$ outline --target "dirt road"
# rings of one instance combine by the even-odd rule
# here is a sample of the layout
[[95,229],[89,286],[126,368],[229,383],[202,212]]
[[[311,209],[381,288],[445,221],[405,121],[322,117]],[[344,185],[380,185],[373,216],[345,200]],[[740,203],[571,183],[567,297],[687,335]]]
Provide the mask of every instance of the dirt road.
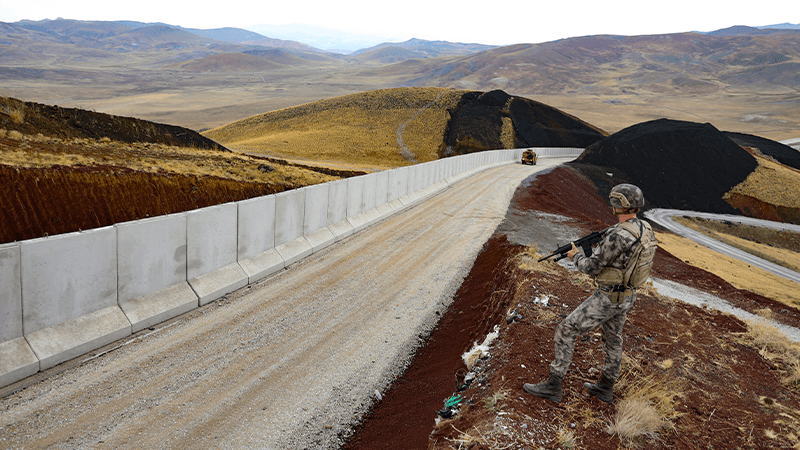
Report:
[[109,448],[120,449],[163,448],[259,448],[264,449],[337,448],[352,424],[405,365],[416,347],[444,312],[480,249],[502,219],[516,186],[531,173],[555,166],[572,158],[540,158],[538,166],[509,165],[489,170],[455,184],[429,200],[334,245],[272,277],[186,315],[116,344],[112,350],[48,377],[0,400],[0,448]]

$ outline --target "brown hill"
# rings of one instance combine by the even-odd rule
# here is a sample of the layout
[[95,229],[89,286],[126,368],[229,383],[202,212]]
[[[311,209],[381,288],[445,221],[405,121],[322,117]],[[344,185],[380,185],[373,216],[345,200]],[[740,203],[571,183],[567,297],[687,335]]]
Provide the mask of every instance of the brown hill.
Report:
[[274,62],[266,58],[258,56],[239,53],[225,53],[221,54],[216,54],[175,65],[185,70],[200,71],[260,71],[273,70],[282,66],[282,64]]
[[410,74],[407,83],[414,85],[463,85],[468,82],[471,88],[486,89],[497,84],[497,77],[512,81],[515,88],[530,92],[567,93],[632,93],[684,94],[713,92],[719,89],[764,87],[796,89],[800,84],[797,67],[800,56],[800,31],[786,31],[781,33],[752,36],[718,36],[687,33],[645,36],[591,36],[566,39],[539,44],[522,44],[507,46],[463,57],[428,63],[425,69]]
[[26,135],[40,135],[57,138],[82,138],[99,139],[104,138],[127,143],[142,142],[191,147],[225,150],[222,146],[192,130],[177,126],[156,123],[139,119],[112,115],[75,108],[63,108],[58,106],[27,102],[12,98],[0,97],[0,129],[19,132]]
[[385,64],[390,64],[416,58],[419,56],[410,50],[395,46],[384,46],[358,55],[357,60],[364,62],[377,62]]
[[432,58],[444,56],[460,56],[472,54],[498,47],[496,46],[478,44],[456,43],[445,41],[431,41],[414,38],[404,42],[394,43],[383,43],[372,47],[359,50],[352,53],[353,56],[358,56],[369,53],[374,53],[379,50],[391,47],[405,50],[408,58]]
[[143,27],[105,37],[100,40],[110,46],[118,46],[122,45],[134,48],[139,51],[151,49],[167,50],[174,49],[182,49],[188,46],[204,45],[212,43],[213,40],[197,35],[188,31],[165,25],[152,25]]
[[326,163],[348,164],[368,168],[389,168],[455,155],[487,150],[529,147],[582,147],[601,139],[605,134],[602,130],[550,106],[500,91],[481,92],[436,88],[393,88],[348,95],[252,116],[203,133],[209,137],[233,149],[256,154]]

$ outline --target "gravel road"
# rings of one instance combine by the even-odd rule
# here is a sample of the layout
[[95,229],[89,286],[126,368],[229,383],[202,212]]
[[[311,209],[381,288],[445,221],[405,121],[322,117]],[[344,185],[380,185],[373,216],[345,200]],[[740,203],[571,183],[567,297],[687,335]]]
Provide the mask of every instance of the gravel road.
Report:
[[407,364],[412,354],[446,308],[482,247],[503,218],[513,192],[525,177],[574,158],[540,158],[538,166],[508,165],[486,171],[451,186],[430,199],[342,241],[273,276],[187,314],[115,344],[94,356],[88,356],[37,376],[42,379],[0,400],[0,448],[98,449],[187,448],[220,449],[319,449],[338,448],[351,426]]
[[745,321],[764,322],[776,328],[786,335],[787,339],[800,344],[800,329],[758,316],[749,312],[731,305],[729,302],[714,295],[671,281],[662,279],[652,278],[651,280],[656,291],[665,296],[703,308],[709,308],[733,315]]
[[653,209],[644,213],[645,217],[663,226],[674,233],[688,238],[713,250],[760,268],[791,281],[800,283],[800,273],[791,270],[719,241],[678,223],[672,220],[672,216],[680,216],[699,217],[704,219],[740,223],[753,226],[783,230],[800,233],[800,226],[792,224],[757,219],[749,217],[667,209]]

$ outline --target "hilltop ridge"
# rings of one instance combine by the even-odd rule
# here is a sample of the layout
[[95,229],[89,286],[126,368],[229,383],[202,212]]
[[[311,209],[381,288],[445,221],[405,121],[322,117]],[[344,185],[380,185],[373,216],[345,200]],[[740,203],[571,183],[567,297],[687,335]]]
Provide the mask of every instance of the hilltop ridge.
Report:
[[433,160],[438,158],[487,150],[530,147],[584,147],[602,138],[606,133],[598,128],[548,105],[499,91],[483,92],[437,88],[392,88],[342,96],[252,116],[203,133],[207,137],[239,151],[284,158],[386,168]]

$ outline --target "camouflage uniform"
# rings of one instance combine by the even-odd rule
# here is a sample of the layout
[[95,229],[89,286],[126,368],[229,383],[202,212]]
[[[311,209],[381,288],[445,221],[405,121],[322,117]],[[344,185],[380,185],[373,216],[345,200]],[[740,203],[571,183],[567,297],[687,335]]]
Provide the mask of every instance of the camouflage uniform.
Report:
[[[635,291],[620,303],[612,303],[608,294],[600,290],[608,287],[600,286],[600,288],[562,321],[557,328],[555,334],[555,357],[551,365],[551,373],[563,378],[571,364],[576,337],[586,334],[602,324],[603,348],[606,355],[603,372],[607,379],[613,383],[619,375],[623,353],[622,330],[627,317],[627,312],[634,305],[636,298]],[[605,236],[589,258],[578,251],[573,260],[580,272],[595,276],[608,266],[625,270],[634,252],[630,250],[636,240],[635,236],[620,228],[612,227],[607,230]],[[634,218],[629,220],[637,225],[640,219]]]

